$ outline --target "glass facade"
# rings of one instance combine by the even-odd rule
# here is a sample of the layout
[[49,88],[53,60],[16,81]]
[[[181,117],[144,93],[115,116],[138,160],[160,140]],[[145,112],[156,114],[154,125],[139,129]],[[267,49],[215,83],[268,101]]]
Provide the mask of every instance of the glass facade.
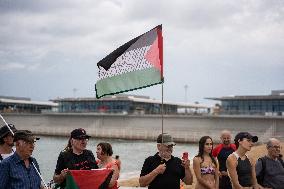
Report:
[[222,108],[221,113],[224,114],[235,114],[256,115],[284,115],[284,99],[259,99],[255,98],[257,99],[221,99]]
[[[77,99],[69,100],[62,99],[60,100],[55,100],[58,104],[58,111],[61,112],[70,112],[85,113],[89,112],[98,113],[112,113],[133,114],[160,114],[162,108],[160,103],[138,102],[130,100],[95,100],[97,99],[89,100],[75,100]],[[164,104],[163,108],[165,114],[177,114],[177,111],[178,105]]]
[[0,102],[0,112],[5,113],[41,113],[45,111],[50,111],[52,110],[53,106],[46,105],[32,104],[24,104],[18,103],[16,104],[14,103]]

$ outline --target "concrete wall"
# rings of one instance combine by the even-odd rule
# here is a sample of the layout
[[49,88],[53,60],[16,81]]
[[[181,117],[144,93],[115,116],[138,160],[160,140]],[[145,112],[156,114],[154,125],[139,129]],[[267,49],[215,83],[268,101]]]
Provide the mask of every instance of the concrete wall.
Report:
[[[73,129],[82,127],[86,129],[89,135],[96,137],[118,138],[129,139],[140,139],[155,140],[158,134],[161,133],[161,129],[162,121],[161,116],[153,115],[129,115],[83,114],[2,114],[8,123],[12,123],[19,129],[28,129],[33,131],[34,133],[44,135],[53,135],[68,136]],[[247,131],[260,137],[260,142],[264,142],[271,137],[276,137],[283,141],[284,137],[284,117],[249,117],[217,116],[188,116],[178,115],[174,116],[164,115],[164,119],[163,123],[164,127],[164,132],[170,133],[174,137],[176,141],[183,142],[197,142],[202,135],[210,135],[215,141],[219,141],[219,135],[221,130],[226,129],[232,131],[233,135],[241,131]]]

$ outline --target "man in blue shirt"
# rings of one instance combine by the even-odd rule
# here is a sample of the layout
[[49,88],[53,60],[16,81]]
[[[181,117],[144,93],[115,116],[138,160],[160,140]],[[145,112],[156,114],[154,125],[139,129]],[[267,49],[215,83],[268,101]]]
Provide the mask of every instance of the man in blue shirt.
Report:
[[39,167],[37,162],[35,158],[31,157],[33,151],[35,146],[35,141],[39,139],[34,136],[31,131],[25,130],[18,130],[14,136],[14,140],[16,147],[15,153],[11,156],[3,160],[0,164],[0,179],[1,183],[0,185],[0,189],[38,189],[42,188],[41,185],[41,179],[37,171],[39,171]]

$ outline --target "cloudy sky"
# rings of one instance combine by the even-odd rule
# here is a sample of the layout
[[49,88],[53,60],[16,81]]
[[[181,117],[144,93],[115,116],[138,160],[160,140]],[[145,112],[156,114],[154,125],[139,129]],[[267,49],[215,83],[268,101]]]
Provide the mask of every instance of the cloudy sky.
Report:
[[[186,100],[189,102],[214,103],[216,102],[204,100],[204,97],[216,97],[232,95],[261,95],[270,94],[270,90],[284,89],[284,0],[240,0],[236,1],[220,0],[178,0],[174,1],[156,0],[51,0],[0,0],[0,95],[29,97],[33,100],[47,100],[59,97],[95,97],[94,86],[97,80],[98,69],[96,63],[122,44],[162,23],[163,25],[164,47],[164,99],[168,101],[181,102]],[[132,94],[146,95],[161,100],[161,85],[148,88],[132,92]],[[184,85],[188,85],[187,98]]]

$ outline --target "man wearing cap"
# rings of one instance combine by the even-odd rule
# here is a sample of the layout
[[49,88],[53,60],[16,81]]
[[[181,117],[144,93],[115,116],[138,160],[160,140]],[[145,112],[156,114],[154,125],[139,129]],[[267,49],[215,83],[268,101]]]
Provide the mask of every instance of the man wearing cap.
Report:
[[232,186],[235,189],[247,188],[248,189],[258,189],[262,188],[258,185],[256,178],[255,167],[255,161],[251,158],[246,155],[247,152],[250,151],[253,144],[254,143],[258,141],[258,137],[256,136],[252,136],[250,133],[246,132],[241,132],[236,135],[234,140],[237,150],[228,156],[226,163],[229,175],[231,180]]
[[14,136],[14,141],[16,146],[16,150],[14,154],[7,158],[3,160],[0,164],[0,189],[41,189],[41,180],[39,174],[39,167],[37,162],[35,158],[31,157],[33,151],[35,146],[34,142],[40,138],[35,138],[31,131],[25,130],[18,130]]
[[173,148],[175,144],[170,134],[164,133],[158,136],[157,141],[157,146],[158,152],[153,156],[149,156],[144,162],[141,172],[139,180],[140,186],[145,187],[146,185],[150,189],[163,189],[161,188],[180,189],[180,180],[183,180],[187,185],[192,184],[193,178],[190,168],[190,160],[182,160],[177,157],[172,156]]
[[262,185],[262,186],[266,188],[277,189],[284,189],[284,164],[282,154],[280,154],[281,146],[281,144],[279,140],[275,138],[270,138],[266,146],[268,154],[260,158],[259,159],[256,164],[256,174],[258,179],[258,183]]
[[84,170],[97,169],[98,167],[94,156],[92,152],[92,151],[86,149],[87,143],[90,136],[86,134],[85,130],[81,128],[80,128],[73,130],[69,139],[67,147],[59,154],[55,171],[53,178],[55,182],[56,183],[62,188],[64,188],[66,184],[65,179],[66,181],[66,173],[70,170]]
[[218,159],[219,165],[220,176],[219,183],[219,189],[232,189],[230,179],[227,172],[226,161],[229,155],[233,153],[236,149],[236,148],[235,144],[232,144],[231,141],[231,132],[227,130],[222,130],[220,138],[222,143],[217,145],[212,151],[212,155]]
[[14,143],[13,141],[14,137],[12,133],[10,132],[10,128],[14,133],[16,130],[16,129],[14,125],[10,124],[7,125],[9,126],[5,125],[0,128],[0,162],[4,159],[10,156],[14,153],[14,148],[13,150]]

